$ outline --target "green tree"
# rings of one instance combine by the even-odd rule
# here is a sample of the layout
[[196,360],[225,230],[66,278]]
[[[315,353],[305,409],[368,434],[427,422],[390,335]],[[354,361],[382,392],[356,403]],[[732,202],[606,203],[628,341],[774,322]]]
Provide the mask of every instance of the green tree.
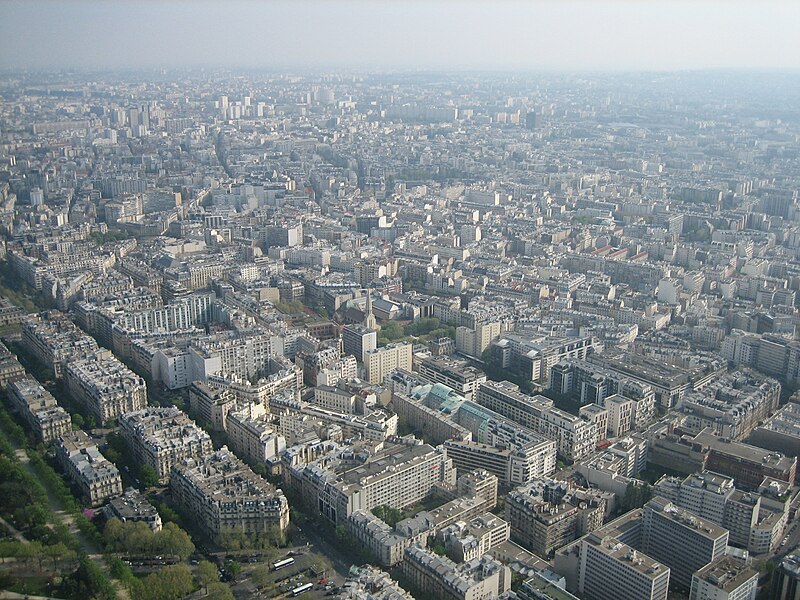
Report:
[[22,529],[31,529],[47,523],[48,515],[48,510],[40,504],[30,504],[18,509],[14,513],[14,520],[18,527]]
[[209,585],[207,589],[207,598],[211,600],[234,600],[234,596],[229,586],[221,582],[216,582]]
[[195,547],[188,533],[183,530],[174,523],[167,523],[159,533],[155,534],[155,547],[165,554],[175,555],[183,559],[189,556],[195,551]]
[[179,600],[187,596],[195,589],[192,574],[188,566],[184,564],[178,564],[165,567],[156,572],[149,575],[144,579],[141,589],[137,591],[137,596],[134,596],[135,600]]
[[240,564],[236,561],[230,561],[226,563],[226,567],[231,574],[235,577],[241,573],[242,568]]
[[381,326],[380,333],[381,337],[385,337],[390,341],[394,341],[400,339],[405,336],[403,329],[397,322],[393,321],[388,321]]
[[259,567],[252,573],[251,578],[254,584],[258,588],[262,588],[269,584],[272,578],[269,570],[265,567]]
[[143,465],[139,471],[139,478],[142,485],[146,488],[153,487],[157,486],[159,482],[157,473],[153,467],[149,465]]
[[77,413],[73,413],[71,416],[72,426],[73,430],[83,429],[85,423],[84,419],[81,415]]
[[653,494],[652,489],[649,483],[639,483],[632,481],[627,485],[622,504],[624,510],[628,511],[642,507],[651,499]]
[[202,560],[198,565],[195,572],[195,576],[199,585],[205,588],[206,592],[208,592],[208,588],[211,583],[218,582],[219,578],[217,568],[214,564],[206,560]]
[[112,584],[102,572],[98,564],[85,555],[79,559],[78,568],[70,575],[63,580],[57,595],[76,600],[83,600],[95,598],[102,600],[116,599],[116,592]]

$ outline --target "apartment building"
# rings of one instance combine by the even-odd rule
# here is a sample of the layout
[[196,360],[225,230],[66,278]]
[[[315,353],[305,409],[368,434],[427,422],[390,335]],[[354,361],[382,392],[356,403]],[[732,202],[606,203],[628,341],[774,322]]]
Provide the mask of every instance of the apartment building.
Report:
[[492,513],[485,513],[466,521],[459,521],[441,530],[438,535],[443,541],[448,556],[457,563],[461,563],[481,557],[488,553],[490,549],[508,540],[510,536],[510,524]]
[[109,518],[116,518],[123,522],[144,522],[152,531],[156,532],[162,530],[162,520],[156,508],[148,502],[146,498],[135,488],[128,488],[122,496],[111,499],[106,508],[106,513]]
[[283,341],[279,336],[266,330],[257,329],[250,331],[229,331],[217,333],[194,340],[189,349],[189,362],[191,366],[193,380],[207,381],[210,375],[234,376],[240,380],[252,380],[268,374],[270,358],[283,354]]
[[208,536],[218,541],[225,534],[242,534],[246,536],[282,536],[289,524],[289,506],[284,494],[261,478],[223,446],[220,450],[174,466],[170,483],[170,489],[177,505],[187,512]]
[[371,384],[381,384],[389,373],[395,369],[402,369],[410,372],[412,365],[412,344],[404,342],[387,345],[383,347],[367,351],[364,360],[364,364],[366,371],[366,380]]
[[398,508],[410,506],[422,500],[432,493],[434,485],[441,483],[455,484],[455,469],[445,450],[417,442],[416,443],[387,444],[384,449],[376,452],[359,465],[353,466],[346,462],[330,463],[325,467],[312,462],[289,474],[289,480],[300,489],[310,506],[332,522],[342,525],[353,512],[370,510],[378,505],[387,505]]
[[7,387],[7,396],[12,406],[25,421],[40,443],[48,444],[72,429],[72,423],[70,415],[61,407],[57,403],[54,397],[34,379],[28,376],[11,381]]
[[120,433],[129,446],[138,464],[151,466],[155,471],[161,483],[167,483],[170,478],[172,467],[188,459],[200,458],[212,452],[213,448],[210,436],[198,426],[182,411],[174,407],[149,407],[145,409],[124,414],[119,417]]
[[7,348],[1,341],[0,343],[0,390],[5,389],[9,381],[26,376],[26,372],[24,368],[17,359]]
[[66,432],[56,440],[56,458],[61,468],[72,482],[80,491],[81,498],[91,506],[99,506],[109,499],[121,495],[123,491],[121,476],[117,468],[102,455],[90,437],[83,431]]
[[72,397],[84,406],[98,424],[106,423],[126,413],[143,409],[147,404],[147,394],[144,379],[132,372],[108,351],[102,350],[82,360],[69,361],[65,370],[65,382]]
[[260,403],[248,403],[228,413],[227,426],[227,438],[233,452],[244,459],[258,463],[273,462],[278,460],[281,452],[286,449],[286,440],[268,422],[268,414],[264,405]]
[[510,568],[487,556],[458,565],[446,557],[441,557],[430,551],[417,546],[411,546],[405,552],[405,559],[402,564],[403,574],[419,589],[433,597],[450,600],[481,600],[498,596],[509,590],[511,577]]
[[511,527],[511,538],[538,555],[544,557],[549,557],[554,551],[579,537],[596,529],[602,524],[606,509],[606,500],[600,495],[577,494],[567,482],[545,479],[538,479],[513,490],[507,495],[505,516]]
[[189,388],[189,405],[194,414],[198,416],[201,421],[209,425],[213,431],[225,431],[228,413],[232,410],[236,403],[236,398],[232,390],[220,389],[201,381],[194,381]]
[[528,428],[535,432],[556,440],[558,454],[568,460],[575,461],[594,451],[597,435],[597,423],[569,414],[554,407],[552,400],[539,395],[529,396],[520,392],[518,386],[507,381],[499,382],[482,382],[475,397],[478,403]]
[[65,314],[55,311],[51,311],[27,317],[22,324],[22,343],[25,349],[34,356],[39,363],[52,370],[56,378],[63,377],[65,364],[81,360],[97,352],[99,348],[95,340],[78,329]]
[[342,336],[343,350],[344,354],[355,356],[359,362],[365,362],[367,353],[377,348],[377,331],[359,324],[351,324],[345,326],[342,331]]

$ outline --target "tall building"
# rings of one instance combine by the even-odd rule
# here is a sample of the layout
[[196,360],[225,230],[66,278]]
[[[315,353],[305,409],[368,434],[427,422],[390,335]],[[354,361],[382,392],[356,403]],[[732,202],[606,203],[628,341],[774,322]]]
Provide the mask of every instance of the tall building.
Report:
[[507,495],[505,515],[511,526],[512,539],[542,557],[548,557],[557,549],[581,536],[598,528],[602,523],[606,508],[606,501],[602,496],[578,493],[567,482],[544,479],[538,479],[514,489]]
[[478,403],[536,432],[556,440],[558,454],[570,461],[576,461],[594,451],[597,437],[597,423],[565,412],[554,407],[553,401],[541,395],[529,396],[519,391],[519,387],[507,381],[500,382],[488,381],[480,384],[476,398]]
[[54,397],[34,379],[26,376],[12,381],[7,385],[7,396],[12,405],[36,435],[38,441],[47,444],[56,439],[61,435],[72,430],[71,416],[62,408],[58,405]]
[[794,554],[790,554],[781,561],[772,576],[770,600],[800,600],[800,555]]
[[100,506],[107,500],[123,494],[122,478],[116,467],[102,455],[93,440],[83,431],[66,432],[56,440],[56,457],[57,461],[67,476],[80,491],[81,498],[92,506]]
[[446,557],[441,557],[429,550],[416,546],[411,546],[406,551],[402,566],[404,575],[418,588],[433,597],[445,600],[473,600],[496,597],[510,589],[511,579],[510,569],[488,556],[458,565]]
[[364,362],[369,352],[377,348],[377,334],[376,330],[368,328],[362,325],[352,324],[344,327],[342,333],[342,339],[344,350],[344,354],[354,355],[360,362]]
[[610,536],[602,536],[597,532],[589,535],[581,541],[580,574],[580,584],[581,597],[585,600],[666,600],[670,581],[670,569],[647,555],[639,552],[630,546]]
[[131,371],[108,351],[102,350],[85,359],[67,363],[65,371],[65,380],[71,396],[80,403],[94,417],[96,424],[103,424],[124,414],[142,409],[147,405],[147,393],[144,379]]
[[759,573],[742,560],[729,556],[722,557],[695,572],[692,577],[692,583],[689,600],[755,600],[758,589]]
[[471,366],[467,366],[457,361],[444,357],[427,358],[420,363],[419,372],[420,376],[433,383],[441,383],[453,389],[468,400],[472,400],[480,384],[488,381],[485,373]]
[[644,506],[642,541],[642,551],[670,567],[672,574],[672,585],[690,591],[693,573],[725,555],[728,540],[728,531],[681,508],[661,497],[655,497]]
[[374,384],[381,384],[389,373],[395,369],[402,369],[406,371],[410,371],[412,366],[412,344],[405,342],[401,342],[387,345],[383,347],[374,349],[366,352],[364,363],[366,370],[366,378],[369,383]]

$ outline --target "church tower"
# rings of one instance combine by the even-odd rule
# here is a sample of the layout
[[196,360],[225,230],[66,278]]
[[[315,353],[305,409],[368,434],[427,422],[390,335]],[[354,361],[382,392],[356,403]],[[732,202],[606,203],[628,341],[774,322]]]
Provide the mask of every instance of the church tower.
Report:
[[367,288],[366,303],[366,309],[363,324],[367,328],[375,330],[377,329],[377,324],[376,319],[373,313],[372,308],[371,291]]

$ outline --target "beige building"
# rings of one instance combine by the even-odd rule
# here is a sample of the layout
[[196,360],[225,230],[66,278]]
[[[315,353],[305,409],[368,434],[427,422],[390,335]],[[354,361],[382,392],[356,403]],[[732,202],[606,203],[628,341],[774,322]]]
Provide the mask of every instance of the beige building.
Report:
[[100,453],[96,445],[86,433],[82,431],[67,432],[59,437],[56,444],[56,459],[70,480],[79,488],[82,498],[92,506],[99,506],[109,499],[121,495],[123,491],[122,481],[118,469]]
[[467,521],[459,521],[441,530],[438,535],[443,541],[448,555],[453,561],[460,563],[476,559],[488,553],[490,549],[496,547],[510,538],[510,524],[492,513],[485,513]]
[[442,483],[453,485],[455,481],[455,470],[444,449],[420,443],[401,443],[393,444],[385,442],[384,448],[371,456],[362,464],[354,465],[349,461],[322,459],[322,465],[316,462],[288,469],[287,481],[301,492],[309,507],[319,512],[334,523],[341,524],[352,514],[359,511],[368,511],[377,506],[384,505],[400,508],[411,506],[425,498],[431,493],[435,485]]
[[121,416],[119,420],[119,431],[133,452],[137,464],[151,466],[156,472],[160,483],[169,482],[172,467],[188,459],[200,458],[212,452],[213,448],[210,436],[193,422],[185,413],[174,407],[163,408],[159,407],[150,407],[143,410],[132,412]]
[[482,353],[488,348],[492,341],[498,337],[504,329],[500,322],[492,322],[488,323],[477,323],[474,328],[463,326],[456,327],[456,349],[460,352],[469,356],[477,357],[481,357]]
[[235,406],[236,399],[234,393],[229,390],[221,390],[211,386],[202,381],[194,381],[189,388],[189,405],[202,422],[209,424],[214,431],[225,431],[228,412]]
[[54,397],[33,378],[27,377],[10,381],[7,387],[7,396],[12,405],[36,435],[38,441],[47,444],[56,439],[63,434],[71,431],[72,427],[71,417],[63,408],[58,405]]
[[258,463],[270,462],[278,460],[281,452],[286,448],[286,439],[277,433],[268,421],[268,414],[263,404],[255,403],[249,403],[228,413],[227,426],[227,433],[228,441],[234,453],[241,458]]
[[0,342],[0,390],[5,389],[8,382],[25,376],[26,372],[24,368],[13,354],[7,349],[5,345]]
[[365,355],[364,362],[366,373],[366,380],[371,384],[381,384],[388,373],[395,369],[402,369],[410,372],[412,365],[412,344],[405,342],[390,344],[383,347],[368,351]]
[[605,407],[608,412],[608,418],[607,429],[609,437],[618,437],[630,431],[634,426],[634,417],[636,409],[636,401],[616,394],[605,399]]
[[24,348],[35,357],[37,361],[53,371],[56,378],[62,378],[65,364],[80,360],[98,351],[99,347],[94,339],[84,333],[65,315],[57,311],[50,311],[36,315],[32,315],[25,318],[22,327],[22,341]]
[[289,524],[289,505],[283,493],[265,481],[231,453],[225,446],[217,451],[175,467],[170,482],[170,489],[177,504],[193,518],[206,534],[217,541],[226,534],[242,534],[248,536],[282,536]]
[[131,488],[125,491],[124,495],[112,499],[106,508],[107,514],[109,518],[116,518],[123,522],[144,522],[152,531],[156,532],[162,530],[162,521],[158,512],[155,507],[148,502],[146,498],[139,493],[135,488]]
[[147,404],[147,395],[145,381],[130,370],[107,350],[102,350],[85,359],[67,363],[65,371],[65,380],[71,396],[85,407],[98,424],[103,424],[126,413],[143,409]]
[[314,404],[324,409],[332,411],[341,414],[351,415],[357,413],[357,398],[355,394],[350,391],[342,389],[338,387],[323,386],[319,386],[314,389]]
[[540,479],[514,489],[507,495],[505,515],[511,527],[512,539],[539,556],[548,557],[557,549],[594,530],[602,525],[606,509],[606,499],[600,494],[578,494],[567,482],[554,480]]
[[511,585],[511,574],[510,569],[488,556],[472,560],[459,565],[448,559],[418,546],[410,546],[405,553],[405,559],[402,564],[403,574],[419,589],[433,597],[443,600],[484,600],[495,597],[509,590]]

